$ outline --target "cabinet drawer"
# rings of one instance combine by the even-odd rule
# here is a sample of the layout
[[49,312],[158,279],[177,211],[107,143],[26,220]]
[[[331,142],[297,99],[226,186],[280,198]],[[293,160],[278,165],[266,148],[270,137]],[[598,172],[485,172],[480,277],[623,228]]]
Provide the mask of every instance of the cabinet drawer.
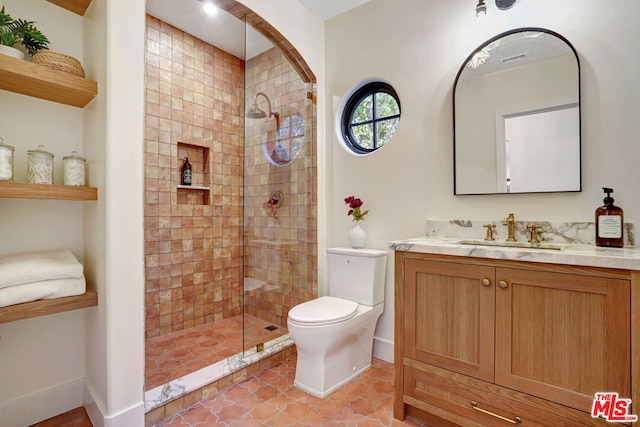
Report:
[[604,420],[591,418],[589,414],[478,380],[428,365],[420,366],[416,362],[412,362],[416,367],[404,365],[404,389],[405,403],[454,422],[464,419],[463,426],[508,426],[512,425],[533,427],[612,426]]

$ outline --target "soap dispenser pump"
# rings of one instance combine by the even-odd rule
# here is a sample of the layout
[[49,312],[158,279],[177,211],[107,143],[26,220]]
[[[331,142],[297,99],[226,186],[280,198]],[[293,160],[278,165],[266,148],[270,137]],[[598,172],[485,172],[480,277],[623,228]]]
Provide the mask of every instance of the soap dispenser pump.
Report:
[[614,189],[603,187],[603,190],[606,195],[604,199],[604,205],[598,208],[595,212],[596,240],[596,245],[602,247],[613,247],[622,248],[624,243],[623,240],[623,209],[614,205],[614,199],[610,196]]

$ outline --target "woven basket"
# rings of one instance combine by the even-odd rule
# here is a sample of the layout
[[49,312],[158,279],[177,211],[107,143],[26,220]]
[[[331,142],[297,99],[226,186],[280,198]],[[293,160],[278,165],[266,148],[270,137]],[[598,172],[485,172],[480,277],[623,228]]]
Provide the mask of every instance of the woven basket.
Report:
[[58,52],[47,50],[41,50],[32,56],[32,63],[42,65],[52,69],[69,73],[75,76],[84,78],[86,76],[83,68],[78,60],[70,56]]

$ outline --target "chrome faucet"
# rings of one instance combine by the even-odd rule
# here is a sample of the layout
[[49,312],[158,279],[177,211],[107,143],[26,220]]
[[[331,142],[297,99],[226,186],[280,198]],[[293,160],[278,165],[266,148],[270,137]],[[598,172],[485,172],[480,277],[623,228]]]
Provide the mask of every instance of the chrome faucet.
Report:
[[503,219],[502,224],[508,226],[508,237],[505,241],[514,242],[516,241],[515,234],[515,218],[513,213],[509,213],[507,217]]

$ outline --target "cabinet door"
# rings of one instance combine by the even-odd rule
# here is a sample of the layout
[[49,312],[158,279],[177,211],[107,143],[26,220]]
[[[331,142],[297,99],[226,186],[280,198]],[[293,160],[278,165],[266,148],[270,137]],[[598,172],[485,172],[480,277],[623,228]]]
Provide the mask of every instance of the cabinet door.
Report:
[[499,268],[495,271],[498,284],[496,291],[496,383],[589,412],[596,392],[618,392],[621,397],[630,398],[630,281],[570,274]]
[[405,261],[405,288],[404,353],[407,357],[484,380],[494,381],[494,312],[495,306],[494,277],[495,271],[493,267],[421,260],[409,259]]

